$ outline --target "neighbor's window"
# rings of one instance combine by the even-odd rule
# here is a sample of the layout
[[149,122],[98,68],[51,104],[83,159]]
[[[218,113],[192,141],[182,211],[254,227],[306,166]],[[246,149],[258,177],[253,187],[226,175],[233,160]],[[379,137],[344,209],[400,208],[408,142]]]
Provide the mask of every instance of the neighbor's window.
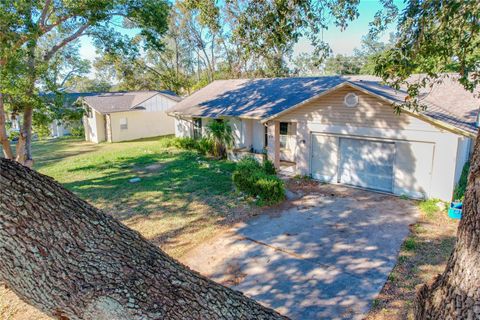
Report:
[[202,119],[200,118],[194,118],[193,121],[193,135],[194,139],[200,139],[202,136]]
[[123,130],[127,130],[128,128],[128,122],[127,118],[120,118],[119,122],[120,124],[120,129]]
[[286,122],[280,122],[280,147],[282,148],[286,148],[287,146],[287,142],[289,131],[290,123]]

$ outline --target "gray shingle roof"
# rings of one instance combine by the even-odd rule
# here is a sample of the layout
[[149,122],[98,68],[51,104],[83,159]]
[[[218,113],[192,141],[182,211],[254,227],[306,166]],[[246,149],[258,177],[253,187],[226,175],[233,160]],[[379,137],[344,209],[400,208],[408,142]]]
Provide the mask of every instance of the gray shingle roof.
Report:
[[128,92],[113,92],[99,93],[82,97],[83,101],[95,110],[103,114],[106,114],[116,112],[129,111],[131,110],[143,102],[153,97],[158,94],[165,96],[175,101],[179,101],[182,99],[170,91],[130,91]]
[[[169,111],[171,113],[202,117],[210,117],[229,116],[264,119],[273,116],[346,82],[387,99],[393,103],[403,103],[407,95],[405,91],[397,90],[381,84],[381,79],[373,76],[326,76],[322,77],[276,78],[219,80],[215,81],[182,100]],[[480,100],[466,90],[454,80],[455,75],[449,75],[441,84],[437,84],[429,91],[421,92],[421,102],[429,107],[423,114],[436,120],[444,122],[471,133],[477,133],[475,122],[480,104]]]

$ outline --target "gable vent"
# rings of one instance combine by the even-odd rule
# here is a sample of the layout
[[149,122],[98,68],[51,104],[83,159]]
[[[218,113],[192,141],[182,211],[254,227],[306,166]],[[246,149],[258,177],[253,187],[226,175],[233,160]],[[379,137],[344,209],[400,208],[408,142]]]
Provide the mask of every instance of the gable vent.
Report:
[[347,94],[346,94],[344,98],[344,102],[345,106],[350,107],[354,107],[358,105],[359,100],[358,95],[352,92],[351,92]]

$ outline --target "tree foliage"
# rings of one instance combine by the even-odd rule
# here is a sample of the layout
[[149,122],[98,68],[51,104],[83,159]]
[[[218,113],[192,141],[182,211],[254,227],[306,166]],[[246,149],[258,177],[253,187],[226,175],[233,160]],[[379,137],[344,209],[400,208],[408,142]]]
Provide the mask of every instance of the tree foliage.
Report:
[[[64,1],[40,0],[25,0],[13,1],[1,0],[0,5],[0,78],[0,138],[6,158],[14,158],[8,142],[5,127],[5,109],[9,108],[11,113],[22,115],[22,124],[16,157],[17,161],[27,164],[31,163],[31,155],[32,125],[34,121],[34,114],[40,114],[45,105],[38,93],[44,88],[55,93],[64,62],[73,70],[82,71],[86,65],[77,59],[70,60],[74,56],[68,49],[78,38],[87,35],[93,38],[98,48],[110,53],[132,55],[139,53],[140,43],[145,48],[153,47],[157,49],[162,48],[162,35],[166,32],[169,4],[162,0],[113,0],[109,1],[91,0],[72,0]],[[129,38],[118,31],[118,23],[127,28],[140,28],[141,42],[138,37]],[[73,72],[65,74],[67,78],[73,76]],[[74,60],[80,63],[75,68]],[[39,83],[43,80],[43,86]]]
[[[426,1],[411,1],[401,16],[398,26],[398,38],[393,47],[386,51],[375,59],[375,72],[395,88],[406,87],[409,93],[409,99],[405,105],[415,109],[422,107],[418,99],[419,93],[422,88],[428,88],[444,78],[448,72],[456,72],[461,76],[457,79],[468,91],[475,91],[480,82],[480,2],[475,0],[457,1],[441,1],[430,0]],[[415,82],[409,81],[409,76],[419,72],[424,73],[424,77]]]

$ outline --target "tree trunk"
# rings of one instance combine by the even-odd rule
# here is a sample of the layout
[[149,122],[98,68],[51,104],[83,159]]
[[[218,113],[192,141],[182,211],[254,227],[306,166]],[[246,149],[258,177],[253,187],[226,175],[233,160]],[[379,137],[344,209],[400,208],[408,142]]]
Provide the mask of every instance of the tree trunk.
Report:
[[[30,104],[24,108],[22,124],[16,151],[16,161],[31,168],[33,166],[33,162],[31,154],[32,126],[33,116],[33,108]],[[37,44],[36,40],[31,40],[28,44],[28,60],[29,76],[28,78],[29,82],[29,86],[25,94],[30,100],[29,102],[33,101],[34,89],[36,79],[35,60],[35,49]]]
[[0,158],[0,280],[6,283],[19,297],[50,315],[62,319],[238,319],[286,319],[276,312],[261,305],[239,293],[211,281],[176,261],[132,230],[77,197],[50,178],[10,160]]
[[2,146],[3,153],[5,158],[9,159],[13,159],[14,157],[10,142],[8,138],[7,132],[6,129],[6,113],[4,107],[3,93],[0,93],[0,142]]
[[17,145],[16,154],[17,154],[16,159],[18,162],[29,167],[33,167],[33,160],[31,154],[32,127],[33,112],[33,108],[31,106],[27,106],[24,111],[20,133]]
[[480,133],[476,139],[463,207],[463,215],[457,233],[457,242],[443,274],[438,275],[431,285],[423,285],[417,293],[415,304],[415,319],[480,319]]

